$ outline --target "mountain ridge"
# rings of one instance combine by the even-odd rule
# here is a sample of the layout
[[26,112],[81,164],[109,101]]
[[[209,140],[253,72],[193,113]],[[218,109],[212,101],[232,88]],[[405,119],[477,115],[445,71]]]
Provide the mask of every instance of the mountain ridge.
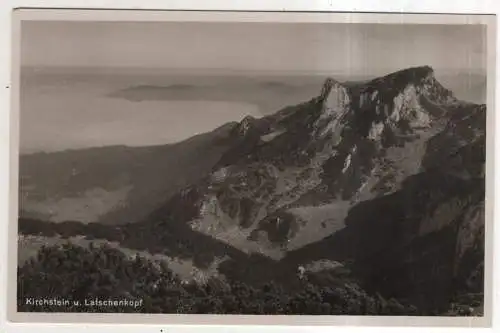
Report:
[[[175,199],[176,207],[186,194],[197,208],[188,216],[183,212],[181,220],[191,224],[195,229],[225,241],[234,242],[240,246],[253,248],[252,243],[262,243],[272,233],[296,233],[303,221],[297,216],[291,217],[287,210],[308,196],[317,198],[323,196],[325,203],[336,201],[340,204],[331,208],[338,212],[344,212],[355,202],[377,197],[388,192],[374,193],[361,192],[368,182],[382,181],[387,174],[385,162],[377,160],[384,158],[391,162],[390,154],[403,153],[409,146],[418,148],[421,156],[412,162],[411,157],[406,157],[408,166],[398,182],[420,170],[420,160],[426,153],[426,140],[445,128],[451,110],[443,110],[443,105],[454,110],[463,105],[453,97],[451,92],[440,85],[435,78],[432,68],[426,66],[400,71],[372,81],[354,90],[331,78],[327,79],[319,96],[299,105],[259,119],[248,117],[234,127],[241,140],[223,155],[220,161],[212,170],[212,174],[198,186],[191,186]],[[430,112],[420,104],[421,95],[443,112]],[[264,251],[276,252],[276,247],[287,246],[285,242],[274,246],[272,241]],[[290,243],[290,237],[281,235],[271,237]],[[381,92],[373,89],[384,84],[390,85]],[[386,174],[374,177],[373,173],[378,171]],[[269,140],[262,140],[273,133],[277,134]],[[278,227],[282,220],[289,227]],[[260,235],[268,233],[263,240],[259,240]],[[380,102],[390,100],[391,104]],[[396,165],[395,169],[405,169]]]
[[[230,258],[219,265],[219,272],[228,277],[248,281],[276,280],[293,289],[286,280],[297,273],[297,267],[308,267],[319,260],[335,261],[350,269],[367,289],[401,299],[406,299],[429,311],[445,311],[451,298],[482,289],[480,278],[484,264],[484,187],[486,148],[486,105],[462,102],[437,81],[432,67],[422,66],[402,70],[367,82],[345,84],[330,78],[326,79],[320,92],[303,103],[285,108],[262,118],[249,117],[225,127],[224,141],[229,143],[206,167],[202,175],[177,191],[142,219],[117,228],[118,239],[129,247],[145,247],[150,251],[173,254],[190,256],[199,241],[208,262],[227,250]],[[311,277],[324,273],[310,272]]]

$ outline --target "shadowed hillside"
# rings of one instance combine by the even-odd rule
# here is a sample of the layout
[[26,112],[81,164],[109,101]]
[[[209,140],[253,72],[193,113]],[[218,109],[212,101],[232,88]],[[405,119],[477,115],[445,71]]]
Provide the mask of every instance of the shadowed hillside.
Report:
[[21,216],[55,221],[74,220],[85,222],[98,222],[106,224],[121,224],[138,221],[182,188],[196,181],[209,171],[227,149],[232,146],[230,131],[234,124],[229,123],[211,132],[194,137],[179,143],[161,146],[143,147],[132,147],[118,146],[59,152],[24,155],[20,156],[20,210]]

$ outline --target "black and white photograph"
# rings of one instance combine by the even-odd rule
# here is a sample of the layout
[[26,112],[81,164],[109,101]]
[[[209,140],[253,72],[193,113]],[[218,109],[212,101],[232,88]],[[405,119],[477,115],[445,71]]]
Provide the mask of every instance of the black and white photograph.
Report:
[[21,313],[121,313],[207,315],[380,316],[484,317],[485,305],[486,199],[487,124],[490,118],[488,75],[494,75],[488,64],[488,28],[479,20],[462,23],[394,21],[348,22],[280,21],[42,20],[21,20],[19,34],[17,216],[11,223],[17,229],[16,310]]

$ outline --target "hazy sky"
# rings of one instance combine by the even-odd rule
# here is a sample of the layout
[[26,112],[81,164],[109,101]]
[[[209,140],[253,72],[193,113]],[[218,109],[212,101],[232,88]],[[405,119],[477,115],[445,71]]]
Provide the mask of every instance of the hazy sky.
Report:
[[430,65],[438,69],[485,71],[486,27],[477,25],[402,25],[362,24],[262,23],[240,23],[104,22],[75,22],[23,21],[22,26],[22,64],[40,66],[119,66],[185,68],[216,68],[249,70],[308,71],[332,71],[374,73],[416,65]]

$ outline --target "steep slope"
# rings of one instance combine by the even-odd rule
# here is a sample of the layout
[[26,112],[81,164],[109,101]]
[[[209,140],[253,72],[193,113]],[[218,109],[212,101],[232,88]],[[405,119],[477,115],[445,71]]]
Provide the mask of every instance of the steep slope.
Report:
[[290,270],[305,262],[323,259],[351,262],[357,275],[362,277],[368,289],[383,292],[387,297],[405,298],[420,308],[444,311],[452,298],[464,294],[474,293],[482,301],[483,285],[482,276],[484,268],[484,221],[485,179],[484,167],[486,158],[485,139],[485,106],[470,106],[454,114],[443,131],[431,138],[428,142],[422,172],[408,178],[401,184],[401,189],[393,193],[357,204],[350,210],[345,222],[346,228],[320,241],[289,253],[283,263]]
[[212,167],[232,144],[230,135],[235,123],[229,123],[211,132],[196,136],[182,142],[170,145],[146,147],[132,147],[118,146],[49,153],[39,153],[20,156],[20,216],[60,222],[70,220],[111,224],[134,222],[141,219],[168,199],[172,195],[186,186],[195,182],[208,173]]
[[195,185],[186,188],[150,218],[159,219],[167,215],[180,223],[188,223],[192,229],[211,236],[246,251],[263,253],[274,258],[280,258],[286,252],[316,241],[345,227],[344,221],[350,208],[357,202],[371,199],[397,191],[404,179],[421,171],[428,140],[443,130],[454,111],[463,107],[463,103],[456,100],[451,93],[437,82],[431,67],[418,67],[404,70],[365,83],[345,85],[332,79],[327,79],[319,96],[297,106],[286,108],[272,115],[259,119],[247,117],[234,129],[235,145],[224,154],[210,175]]

